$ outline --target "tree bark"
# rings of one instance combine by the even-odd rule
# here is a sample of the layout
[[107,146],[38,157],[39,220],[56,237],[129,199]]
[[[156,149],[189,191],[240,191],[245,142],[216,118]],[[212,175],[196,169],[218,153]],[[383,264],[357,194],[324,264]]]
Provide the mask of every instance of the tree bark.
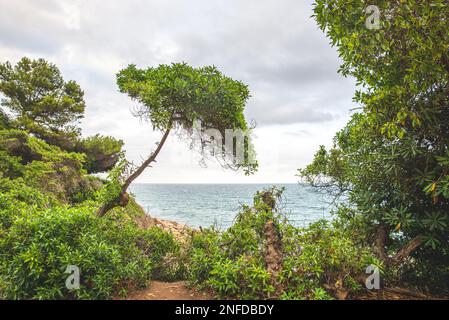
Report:
[[120,192],[119,197],[115,202],[104,204],[102,206],[97,212],[97,216],[101,217],[117,206],[125,207],[129,201],[129,196],[127,192],[128,188],[134,180],[144,172],[144,171],[151,163],[156,161],[156,158],[160,152],[170,133],[172,124],[170,123],[169,127],[165,132],[155,151],[126,179],[122,187]]
[[382,261],[387,262],[389,258],[387,254],[385,249],[385,245],[387,237],[388,231],[387,233],[387,229],[384,225],[380,225],[377,230],[377,234],[376,234],[374,250],[377,255]]

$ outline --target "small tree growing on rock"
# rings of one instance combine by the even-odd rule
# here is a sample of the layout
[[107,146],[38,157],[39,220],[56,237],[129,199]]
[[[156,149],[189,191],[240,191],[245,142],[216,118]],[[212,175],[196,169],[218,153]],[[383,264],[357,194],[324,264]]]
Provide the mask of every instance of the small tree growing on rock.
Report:
[[[155,68],[139,69],[133,64],[117,73],[117,83],[121,92],[128,94],[131,98],[139,103],[134,111],[134,115],[144,120],[151,122],[153,129],[164,132],[154,151],[150,154],[142,164],[125,176],[114,173],[115,185],[109,187],[113,194],[109,194],[97,214],[102,216],[115,207],[127,205],[129,198],[127,190],[130,185],[149,165],[155,161],[171,131],[177,131],[178,135],[185,139],[194,132],[193,124],[198,121],[206,128],[211,128],[216,134],[208,134],[202,131],[195,132],[200,138],[201,146],[200,151],[204,159],[207,155],[207,150],[218,150],[212,154],[226,161],[219,163],[226,168],[243,171],[248,175],[254,173],[257,169],[258,164],[254,160],[254,149],[248,136],[241,140],[232,137],[232,148],[227,148],[220,139],[216,139],[216,135],[226,136],[226,130],[240,130],[245,131],[249,129],[243,113],[247,101],[250,95],[247,85],[223,75],[216,67],[210,66],[194,68],[184,63],[178,63],[169,65],[161,65]],[[235,161],[235,155],[239,147],[244,148],[244,156],[242,161]],[[122,163],[118,170],[124,170],[127,165]]]

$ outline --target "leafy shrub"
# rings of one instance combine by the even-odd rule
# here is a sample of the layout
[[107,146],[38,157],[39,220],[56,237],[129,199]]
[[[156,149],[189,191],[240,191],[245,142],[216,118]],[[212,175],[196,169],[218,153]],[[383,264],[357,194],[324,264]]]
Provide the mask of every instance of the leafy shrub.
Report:
[[[370,250],[357,242],[357,238],[352,236],[349,228],[343,228],[338,219],[334,222],[318,221],[307,228],[301,229],[293,227],[274,204],[267,203],[265,195],[270,193],[272,199],[277,200],[281,197],[282,190],[271,189],[256,194],[253,209],[245,205],[238,215],[234,224],[229,229],[222,231],[212,228],[196,233],[192,239],[190,255],[191,259],[188,268],[188,279],[191,284],[214,290],[220,298],[264,299],[269,298],[294,299],[330,299],[335,290],[355,291],[361,288],[356,276],[363,274],[367,266],[371,264],[380,265]],[[279,272],[274,272],[267,266],[267,249],[268,241],[266,231],[266,223],[273,223],[279,234],[282,254]]]
[[92,200],[96,200],[99,190],[101,190],[103,183],[99,178],[92,176],[86,176],[81,180],[80,180],[77,188],[75,192],[71,193],[69,196],[69,202],[73,204],[81,203],[85,201]]
[[148,229],[144,232],[140,241],[140,249],[149,255],[151,255],[151,259],[153,263],[153,267],[152,280],[171,281],[183,279],[185,271],[184,265],[182,261],[183,258],[180,245],[174,238],[171,233],[165,231],[157,227],[153,227]]
[[110,204],[117,202],[124,182],[126,179],[126,174],[130,164],[122,154],[120,158],[114,168],[108,172],[107,181],[103,187],[98,191],[97,198],[99,203]]
[[22,179],[17,179],[13,180],[5,178],[0,178],[0,240],[12,225],[16,219],[24,215],[33,213],[40,208],[44,208],[55,202],[55,200],[41,193],[37,190],[26,185]]
[[[63,298],[84,299],[103,299],[126,293],[126,289],[145,286],[154,269],[160,275],[160,269],[166,255],[175,252],[178,248],[172,236],[156,227],[145,230],[139,228],[131,220],[115,214],[100,219],[93,214],[94,208],[87,206],[71,207],[55,206],[46,210],[38,210],[9,215],[7,221],[2,214],[2,236],[0,240],[0,297],[11,299],[59,299]],[[68,276],[65,272],[68,265],[77,265],[80,269],[80,290],[68,290],[64,285]],[[6,212],[12,209],[6,207]]]

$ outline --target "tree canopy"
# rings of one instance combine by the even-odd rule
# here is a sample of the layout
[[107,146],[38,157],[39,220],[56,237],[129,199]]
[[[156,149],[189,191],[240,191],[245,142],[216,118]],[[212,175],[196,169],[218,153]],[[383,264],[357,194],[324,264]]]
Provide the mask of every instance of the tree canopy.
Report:
[[[245,131],[250,129],[244,117],[244,109],[250,94],[247,86],[241,82],[232,79],[224,75],[214,66],[195,68],[183,63],[176,63],[169,65],[161,65],[155,68],[139,69],[132,65],[120,72],[117,76],[117,82],[121,92],[126,93],[133,99],[140,103],[135,111],[136,115],[151,122],[154,128],[165,131],[168,127],[180,129],[184,132],[191,133],[195,121],[199,121],[203,127],[217,130],[223,139],[226,135],[226,130],[240,130]],[[225,145],[215,146],[222,149],[217,153],[220,157],[229,159],[223,162],[227,168],[242,169],[247,174],[253,173],[257,168],[257,162],[253,161],[255,152],[250,139],[246,139],[239,147],[245,150],[244,160],[235,162],[236,150],[225,149]],[[195,132],[200,134],[201,145],[223,143],[222,139],[212,138],[200,132]],[[208,145],[209,149],[215,147]]]
[[[359,87],[354,99],[361,107],[344,129],[335,136],[333,149],[327,150],[322,146],[311,165],[300,172],[306,180],[318,186],[336,187],[347,193],[355,215],[361,217],[368,234],[379,254],[387,264],[394,265],[404,264],[417,268],[432,270],[432,277],[449,265],[449,149],[449,35],[447,28],[449,21],[449,6],[447,1],[418,2],[409,0],[401,1],[372,1],[380,10],[380,28],[375,30],[366,28],[365,0],[316,0],[314,10],[317,23],[337,48],[343,63],[339,71],[344,75],[354,77]],[[411,254],[415,260],[408,259]]]
[[117,82],[121,92],[125,93],[140,103],[137,114],[149,120],[156,129],[165,130],[171,121],[185,128],[191,128],[194,120],[200,119],[204,126],[218,129],[224,132],[225,129],[248,129],[243,113],[247,101],[250,95],[246,85],[223,75],[216,67],[210,66],[195,68],[183,63],[177,63],[169,65],[161,65],[155,68],[139,69],[133,64],[121,71],[117,76]]
[[65,131],[71,132],[78,130],[73,125],[82,118],[85,108],[84,93],[76,82],[72,81],[65,82],[59,70],[55,65],[42,59],[34,60],[24,57],[14,67],[8,62],[0,64],[0,91],[4,96],[0,104],[13,113],[16,127],[27,130],[34,133],[39,136],[44,136],[54,133]]

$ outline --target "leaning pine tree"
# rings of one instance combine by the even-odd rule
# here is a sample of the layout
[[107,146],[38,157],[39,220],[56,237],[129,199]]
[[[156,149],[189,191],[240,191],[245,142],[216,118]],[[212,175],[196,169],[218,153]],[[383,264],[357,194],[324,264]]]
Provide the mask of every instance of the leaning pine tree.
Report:
[[[181,138],[188,139],[194,134],[199,138],[202,161],[210,154],[221,160],[220,164],[226,168],[243,171],[247,174],[253,174],[257,169],[257,163],[254,159],[254,150],[248,134],[242,140],[232,136],[232,148],[227,148],[217,136],[226,137],[226,130],[240,130],[247,133],[249,129],[243,113],[249,94],[247,86],[241,82],[225,76],[214,67],[209,66],[200,68],[194,68],[184,63],[178,64],[163,65],[153,68],[139,69],[132,64],[117,74],[117,81],[120,91],[127,94],[134,100],[138,102],[134,115],[152,124],[153,129],[161,131],[163,135],[156,147],[141,165],[133,168],[126,175],[127,161],[122,161],[110,175],[110,183],[105,189],[102,206],[98,210],[97,215],[102,216],[112,209],[118,206],[126,206],[129,200],[127,190],[133,181],[143,173],[156,159],[171,132],[176,131]],[[199,122],[203,127],[211,129],[206,131],[196,130],[194,124]],[[235,157],[239,147],[244,149],[243,156],[240,160]]]

